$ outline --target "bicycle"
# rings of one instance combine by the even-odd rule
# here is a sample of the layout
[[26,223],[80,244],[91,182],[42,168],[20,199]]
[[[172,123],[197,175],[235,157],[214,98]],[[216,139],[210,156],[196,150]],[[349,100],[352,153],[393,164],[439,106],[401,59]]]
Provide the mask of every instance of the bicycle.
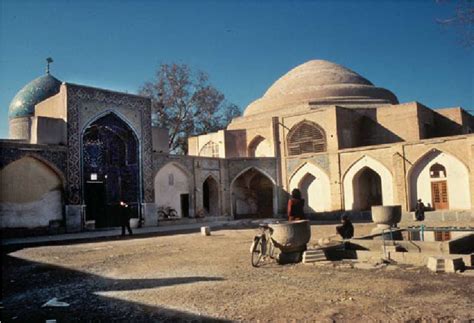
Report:
[[163,219],[168,219],[177,218],[178,216],[178,214],[176,210],[171,207],[159,207],[157,211],[158,216],[158,220]]
[[250,249],[251,255],[251,263],[253,267],[258,267],[261,263],[269,258],[271,259],[275,259],[274,252],[275,247],[274,246],[273,241],[271,237],[273,230],[272,228],[265,224],[260,224],[260,230],[261,230],[260,234],[255,236],[252,244]]

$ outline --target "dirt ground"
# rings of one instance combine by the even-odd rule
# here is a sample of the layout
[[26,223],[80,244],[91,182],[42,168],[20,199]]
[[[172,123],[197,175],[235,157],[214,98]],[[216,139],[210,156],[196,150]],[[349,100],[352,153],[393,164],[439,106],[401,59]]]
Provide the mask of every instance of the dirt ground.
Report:
[[[246,228],[214,231],[209,238],[197,233],[129,239],[117,239],[87,243],[26,248],[2,254],[2,321],[44,321],[51,318],[60,321],[101,321],[202,320],[285,321],[290,320],[345,321],[385,321],[474,319],[474,277],[458,274],[435,274],[424,268],[391,266],[375,269],[355,269],[348,264],[332,265],[278,265],[272,262],[260,268],[253,268],[250,264],[249,246],[257,230]],[[312,242],[333,233],[336,225],[312,225]],[[68,303],[68,307],[41,307],[53,297]],[[356,224],[356,234],[360,235],[370,231],[374,224]]]

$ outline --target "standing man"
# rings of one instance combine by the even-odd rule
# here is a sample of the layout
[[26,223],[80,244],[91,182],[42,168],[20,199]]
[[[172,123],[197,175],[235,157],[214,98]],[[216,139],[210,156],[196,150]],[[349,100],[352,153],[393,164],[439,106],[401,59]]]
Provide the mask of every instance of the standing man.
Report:
[[125,236],[125,228],[127,228],[129,235],[133,235],[130,225],[129,221],[130,219],[130,210],[129,205],[124,202],[125,201],[120,201],[120,212],[119,214],[121,223],[122,235],[123,236]]
[[291,193],[291,197],[288,202],[287,209],[288,220],[289,222],[299,220],[303,220],[305,219],[304,212],[304,206],[305,200],[301,197],[301,193],[300,190],[295,188]]
[[418,199],[415,209],[415,217],[417,221],[423,221],[425,217],[424,213],[425,211],[425,207],[422,201],[422,199]]

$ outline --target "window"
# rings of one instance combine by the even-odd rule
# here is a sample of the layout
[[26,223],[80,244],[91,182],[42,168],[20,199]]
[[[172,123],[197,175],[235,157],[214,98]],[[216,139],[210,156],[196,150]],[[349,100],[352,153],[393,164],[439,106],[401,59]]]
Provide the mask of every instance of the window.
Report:
[[435,231],[435,241],[449,241],[451,238],[450,232],[448,231]]
[[169,174],[168,178],[169,180],[169,186],[174,186],[174,176],[173,174]]
[[204,145],[199,154],[199,156],[208,157],[219,157],[219,145],[212,141],[210,141]]
[[288,149],[288,155],[298,155],[307,153],[318,152],[322,152],[326,151],[326,136],[324,130],[318,125],[312,122],[308,121],[303,121],[291,129],[287,137]]
[[436,163],[430,167],[430,177],[433,178],[445,178],[447,175],[445,167],[443,165]]

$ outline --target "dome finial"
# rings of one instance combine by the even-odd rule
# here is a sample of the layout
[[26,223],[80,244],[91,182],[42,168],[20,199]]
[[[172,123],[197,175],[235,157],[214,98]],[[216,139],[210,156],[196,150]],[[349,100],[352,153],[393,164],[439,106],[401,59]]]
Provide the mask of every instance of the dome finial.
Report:
[[52,61],[54,60],[50,57],[46,58],[47,66],[46,68],[46,72],[49,76],[50,72],[50,63],[54,62]]

